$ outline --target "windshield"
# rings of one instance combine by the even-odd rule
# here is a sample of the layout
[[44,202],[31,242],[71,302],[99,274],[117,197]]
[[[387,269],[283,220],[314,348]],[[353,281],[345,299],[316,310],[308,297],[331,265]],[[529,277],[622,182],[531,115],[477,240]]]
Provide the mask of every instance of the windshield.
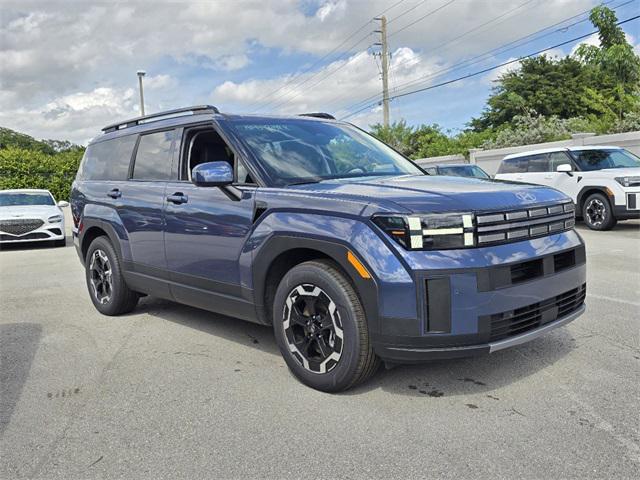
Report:
[[617,168],[640,167],[640,158],[625,150],[612,149],[610,150],[589,150],[575,151],[571,152],[580,170],[587,171]]
[[229,122],[237,134],[246,142],[276,186],[316,182],[328,179],[409,174],[420,175],[425,174],[417,166],[378,140],[354,127],[347,125],[306,120],[278,119],[243,119]]
[[474,165],[466,165],[464,166],[445,166],[439,167],[439,171],[440,175],[471,177],[486,179],[490,178],[489,175],[480,168]]
[[0,206],[15,206],[38,205],[54,206],[54,201],[51,195],[47,193],[0,193]]

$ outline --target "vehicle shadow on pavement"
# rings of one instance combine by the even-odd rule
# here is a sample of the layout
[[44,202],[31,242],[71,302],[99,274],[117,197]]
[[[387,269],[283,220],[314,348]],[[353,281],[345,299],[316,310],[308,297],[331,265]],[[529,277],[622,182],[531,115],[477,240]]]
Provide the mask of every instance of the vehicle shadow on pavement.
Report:
[[0,324],[0,436],[2,436],[11,419],[15,407],[20,398],[23,387],[29,375],[32,363],[38,347],[42,333],[42,326],[34,323],[12,323],[8,324]]
[[[574,337],[565,329],[561,328],[527,344],[491,354],[463,359],[433,361],[417,365],[401,365],[388,370],[383,367],[367,382],[346,392],[341,395],[362,395],[374,390],[381,390],[396,394],[433,398],[484,393],[490,399],[499,399],[491,393],[503,387],[522,380],[560,360],[576,347]],[[273,355],[281,356],[271,328],[216,314],[167,301],[146,297],[135,313],[145,312],[152,316],[166,320],[244,345]]]

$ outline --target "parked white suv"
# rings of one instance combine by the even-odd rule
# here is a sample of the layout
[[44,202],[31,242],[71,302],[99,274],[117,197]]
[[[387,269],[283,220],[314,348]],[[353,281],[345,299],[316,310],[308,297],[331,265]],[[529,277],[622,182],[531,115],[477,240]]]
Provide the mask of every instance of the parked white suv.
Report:
[[576,216],[582,217],[589,228],[596,230],[609,230],[620,220],[640,218],[640,158],[625,149],[609,146],[591,146],[545,149],[508,155],[504,158],[496,175],[495,179],[532,183],[553,187],[572,197],[576,205]]
[[25,189],[16,189],[14,190],[0,190],[0,244],[23,242],[50,241],[56,246],[65,246],[65,238],[64,214],[61,208],[68,206],[68,202],[63,201],[56,203],[51,193],[47,190]]

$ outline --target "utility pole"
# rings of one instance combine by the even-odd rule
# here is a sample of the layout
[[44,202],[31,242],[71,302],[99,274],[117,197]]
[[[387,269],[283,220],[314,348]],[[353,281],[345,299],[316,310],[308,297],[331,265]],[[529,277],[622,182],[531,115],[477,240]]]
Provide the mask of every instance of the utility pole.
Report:
[[388,79],[388,61],[389,57],[388,53],[387,32],[387,21],[386,16],[376,17],[375,20],[380,20],[381,28],[375,32],[380,33],[381,39],[379,45],[381,45],[382,82],[383,90],[383,125],[388,128],[389,124],[389,102]]
[[145,76],[146,72],[143,70],[138,70],[137,73],[138,78],[139,82],[139,86],[140,106],[140,112],[141,116],[145,116],[144,100],[143,85],[143,77]]

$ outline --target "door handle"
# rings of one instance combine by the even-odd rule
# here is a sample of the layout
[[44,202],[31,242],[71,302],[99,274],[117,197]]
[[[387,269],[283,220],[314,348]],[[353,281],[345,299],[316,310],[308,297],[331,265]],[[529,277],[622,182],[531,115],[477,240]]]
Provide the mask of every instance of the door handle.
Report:
[[183,204],[188,202],[188,196],[185,195],[180,192],[177,192],[172,195],[170,195],[166,197],[167,201],[176,204]]
[[107,197],[108,196],[114,199],[120,198],[122,194],[120,190],[116,188],[113,189],[107,193]]

